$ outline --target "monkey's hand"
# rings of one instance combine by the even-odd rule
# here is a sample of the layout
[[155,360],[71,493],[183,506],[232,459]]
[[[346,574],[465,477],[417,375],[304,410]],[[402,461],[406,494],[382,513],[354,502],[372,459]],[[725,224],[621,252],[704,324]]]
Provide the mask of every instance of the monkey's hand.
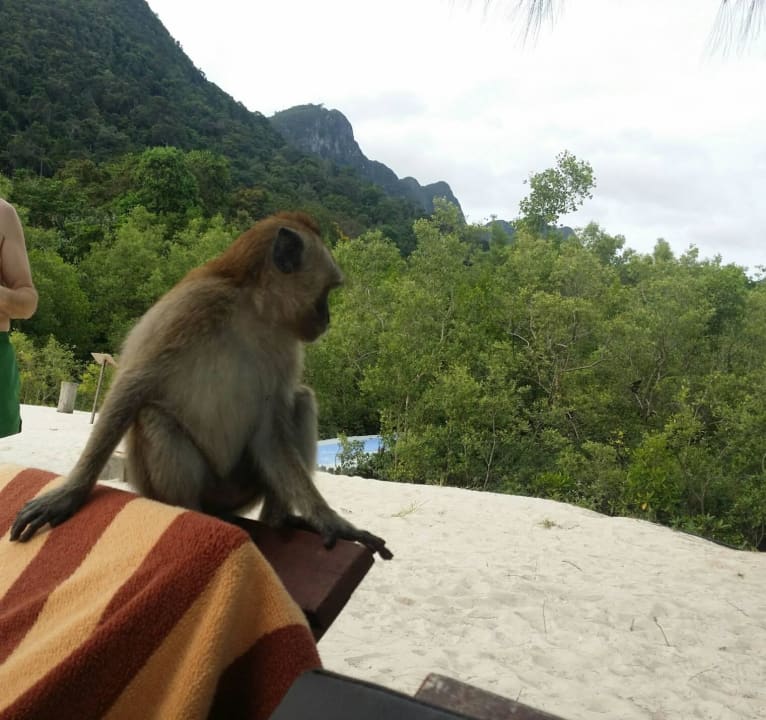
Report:
[[53,527],[62,523],[70,517],[84,504],[87,494],[83,495],[66,486],[62,486],[46,493],[39,497],[27,502],[18,514],[10,531],[10,540],[26,542],[43,526],[48,523]]
[[371,552],[376,553],[384,560],[389,560],[393,558],[393,553],[385,546],[385,540],[368,532],[357,528],[347,521],[333,512],[332,517],[314,521],[301,516],[289,515],[284,516],[283,525],[316,532],[321,535],[325,545],[328,549],[334,547],[338,539],[343,539],[358,542],[368,548]]

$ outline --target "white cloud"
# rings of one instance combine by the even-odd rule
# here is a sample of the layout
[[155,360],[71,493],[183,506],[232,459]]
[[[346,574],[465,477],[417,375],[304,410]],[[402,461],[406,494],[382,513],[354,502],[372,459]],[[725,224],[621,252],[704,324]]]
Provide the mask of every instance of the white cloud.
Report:
[[665,237],[677,253],[697,244],[705,257],[721,253],[724,260],[752,266],[766,263],[760,236],[766,226],[766,108],[761,89],[766,72],[766,36],[757,51],[724,59],[705,53],[720,0],[566,0],[554,28],[544,27],[535,45],[518,43],[519,20],[509,17],[510,1],[490,3],[447,0],[390,0],[385,3],[361,3],[348,0],[285,0],[255,3],[221,0],[214,4],[176,0],[148,0],[168,29],[206,76],[251,109],[269,114],[292,105],[313,102],[341,110],[352,122],[357,140],[368,157],[386,163],[400,176],[412,175],[423,183],[447,180],[472,221],[495,215],[512,219],[526,190],[524,177],[552,165],[556,154],[565,148],[593,164],[599,184],[593,201],[564,221],[579,226],[594,218],[610,232],[625,234],[631,247],[649,252],[658,236]]

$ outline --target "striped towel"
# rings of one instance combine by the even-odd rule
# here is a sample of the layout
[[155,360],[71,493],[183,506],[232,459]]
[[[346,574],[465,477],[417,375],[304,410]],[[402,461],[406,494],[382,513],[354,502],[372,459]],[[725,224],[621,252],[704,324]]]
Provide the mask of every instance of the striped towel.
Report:
[[209,517],[142,498],[127,492],[98,485],[86,507],[55,530],[43,529],[26,544],[8,542],[9,529],[23,502],[62,481],[51,472],[0,464],[0,719],[93,718],[268,718],[296,677],[303,671],[321,666],[316,646],[301,611],[245,532]]

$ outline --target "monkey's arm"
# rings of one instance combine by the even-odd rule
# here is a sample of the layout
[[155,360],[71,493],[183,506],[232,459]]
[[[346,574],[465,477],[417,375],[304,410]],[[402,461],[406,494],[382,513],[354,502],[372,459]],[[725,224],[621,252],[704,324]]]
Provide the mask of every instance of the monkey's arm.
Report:
[[13,524],[10,535],[10,540],[25,542],[31,538],[41,527],[48,523],[53,527],[60,524],[73,515],[85,503],[89,490],[81,492],[67,482],[60,487],[50,491],[41,496],[26,503],[17,516]]
[[[327,547],[332,547],[339,538],[359,542],[378,555],[383,559],[389,560],[394,556],[385,544],[385,540],[355,526],[339,515],[329,506],[316,487],[297,449],[286,440],[287,435],[281,432],[279,439],[271,444],[270,457],[264,459],[264,480],[269,485],[262,519],[272,524],[280,524],[312,530],[321,535]],[[300,518],[290,514],[290,510],[299,512]],[[254,451],[263,457],[263,447]]]
[[118,377],[110,391],[94,428],[83,452],[63,485],[26,503],[17,516],[11,529],[10,541],[28,541],[46,522],[55,527],[65,521],[84,505],[103,468],[117,445],[135,418],[137,412],[144,400],[148,384],[140,372],[126,372]]
[[388,560],[393,558],[393,553],[386,547],[385,540],[367,531],[358,528],[338,514],[327,504],[310,479],[309,483],[315,494],[315,498],[305,505],[300,516],[288,514],[282,520],[283,525],[318,532],[322,537],[326,547],[332,548],[338,539],[342,539],[359,542],[366,547],[373,553],[377,552],[382,559]]

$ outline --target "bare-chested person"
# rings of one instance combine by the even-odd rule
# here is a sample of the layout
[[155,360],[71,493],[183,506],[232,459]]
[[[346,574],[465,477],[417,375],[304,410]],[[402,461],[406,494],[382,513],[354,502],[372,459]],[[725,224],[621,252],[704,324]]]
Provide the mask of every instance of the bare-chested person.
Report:
[[19,404],[20,390],[19,374],[14,351],[9,339],[10,323],[12,319],[26,319],[32,316],[37,308],[38,296],[33,283],[21,223],[14,207],[0,197],[0,437],[16,434],[21,430],[20,408]]

